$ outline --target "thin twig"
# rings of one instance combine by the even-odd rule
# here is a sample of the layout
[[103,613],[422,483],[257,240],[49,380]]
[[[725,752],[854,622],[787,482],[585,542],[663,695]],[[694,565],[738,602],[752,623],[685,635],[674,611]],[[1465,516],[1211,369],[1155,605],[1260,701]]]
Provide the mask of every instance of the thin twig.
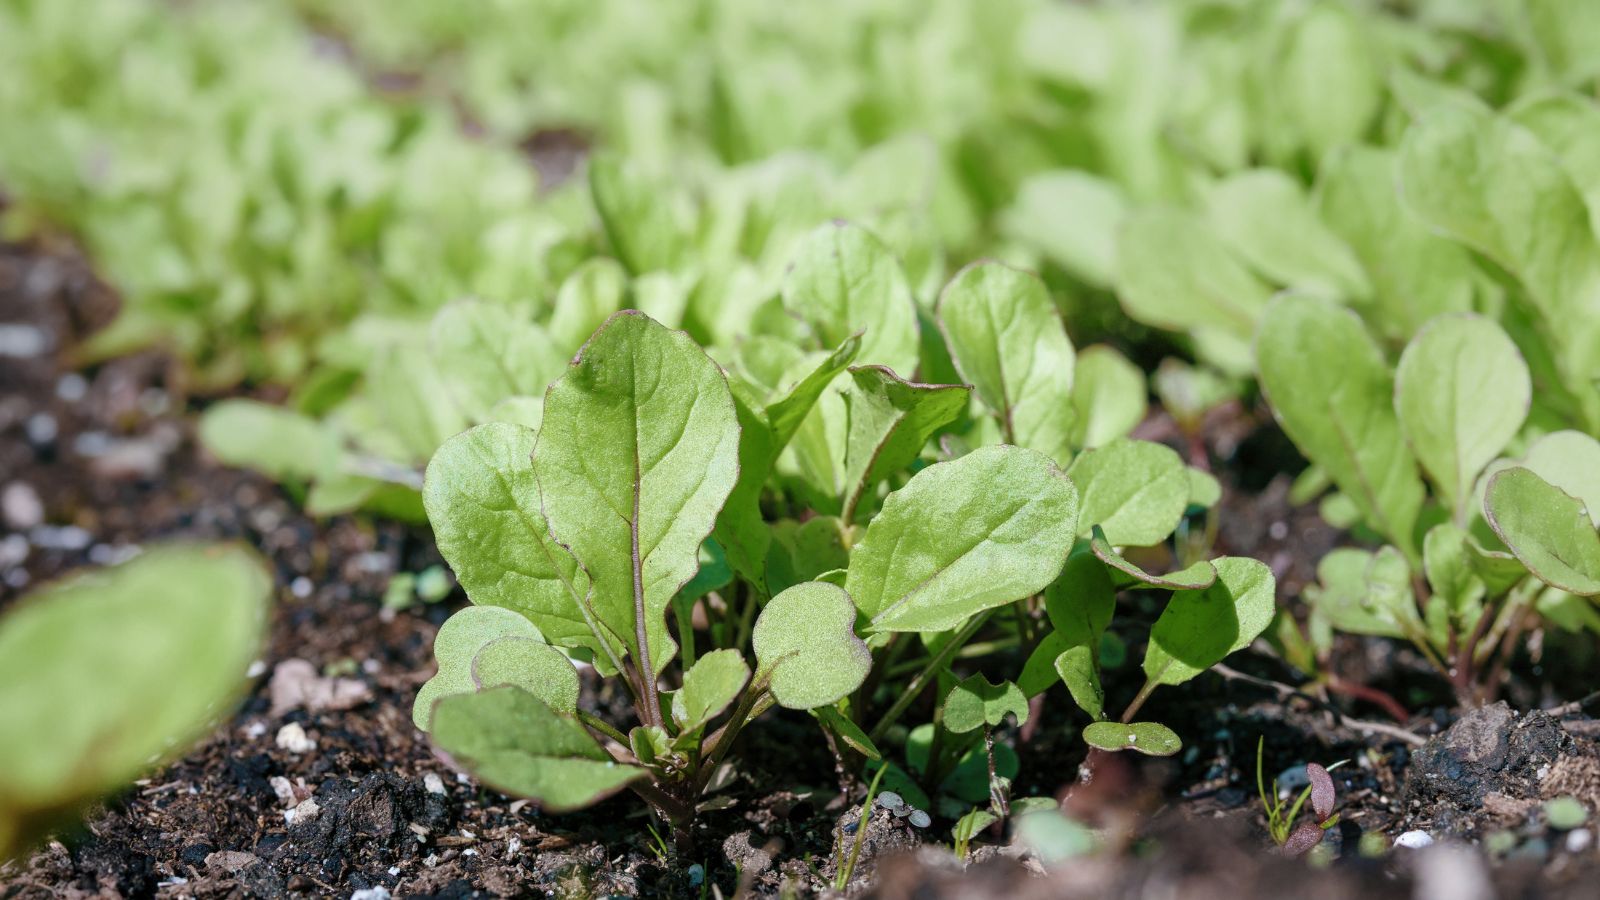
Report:
[[1558,718],[1580,712],[1600,700],[1600,691],[1595,691],[1577,700],[1541,710],[1549,715]]
[[1406,729],[1390,724],[1355,719],[1347,716],[1334,705],[1289,685],[1247,674],[1220,663],[1213,666],[1212,670],[1227,679],[1240,681],[1277,692],[1280,696],[1302,698],[1333,713],[1341,724],[1359,732],[1379,734],[1391,737],[1413,746],[1420,746],[1426,743],[1426,739]]

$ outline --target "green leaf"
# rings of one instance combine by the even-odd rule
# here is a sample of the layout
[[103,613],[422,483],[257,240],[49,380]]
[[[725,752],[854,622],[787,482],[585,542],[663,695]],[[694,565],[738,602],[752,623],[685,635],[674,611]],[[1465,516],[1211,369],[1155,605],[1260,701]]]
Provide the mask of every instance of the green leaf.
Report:
[[1068,689],[1075,702],[1085,713],[1098,720],[1104,716],[1104,690],[1101,683],[1096,646],[1078,645],[1062,651],[1054,660],[1053,667]]
[[617,258],[635,275],[661,270],[671,270],[681,262],[687,251],[689,228],[684,211],[677,206],[678,196],[644,174],[636,164],[616,154],[594,154],[587,159],[590,191],[594,206]]
[[1126,436],[1143,420],[1147,411],[1147,391],[1144,373],[1119,352],[1109,346],[1096,344],[1086,348],[1077,355],[1072,401],[1073,413],[1072,444],[1078,447],[1094,448]]
[[1151,384],[1163,407],[1185,431],[1198,432],[1206,412],[1239,395],[1237,387],[1219,373],[1208,367],[1193,365],[1173,357],[1167,357],[1162,360],[1151,379]]
[[1393,407],[1393,378],[1382,354],[1353,312],[1328,301],[1288,295],[1273,302],[1264,315],[1256,345],[1261,385],[1286,433],[1303,453],[1326,472],[1372,526],[1412,557],[1416,555],[1413,533],[1425,492]]
[[1370,291],[1364,270],[1348,246],[1323,225],[1297,183],[1286,173],[1271,169],[1255,169],[1234,174],[1213,188],[1207,198],[1208,218],[1222,241],[1266,278],[1290,288],[1332,298],[1360,298]]
[[673,695],[671,714],[680,732],[692,732],[702,727],[724,711],[737,697],[749,680],[750,671],[740,651],[733,649],[722,649],[705,654],[685,673],[682,687]]
[[556,295],[548,326],[550,339],[561,352],[560,364],[540,383],[538,393],[542,396],[544,387],[562,373],[568,358],[590,335],[601,327],[609,317],[624,307],[629,284],[626,270],[617,261],[606,257],[593,257],[579,264],[563,281]]
[[1102,750],[1114,752],[1132,750],[1151,756],[1173,756],[1182,748],[1181,739],[1170,729],[1158,723],[1146,722],[1125,723],[1101,721],[1086,726],[1082,733],[1085,741],[1092,746]]
[[[607,643],[590,624],[585,599],[589,592],[589,578],[569,553],[551,538],[544,516],[532,459],[537,434],[518,424],[493,423],[479,426],[445,441],[428,464],[422,496],[439,550],[471,600],[481,606],[504,607],[526,617],[547,640],[558,646],[587,648],[604,671],[614,671],[606,663]],[[612,637],[610,646],[620,647],[620,641]]]
[[437,673],[420,688],[413,705],[413,721],[420,730],[427,731],[433,705],[439,697],[449,694],[475,692],[481,685],[474,679],[473,662],[479,651],[492,642],[506,637],[519,637],[537,640],[542,638],[538,628],[526,617],[508,608],[489,606],[471,606],[458,611],[442,625],[434,639],[434,653],[438,666]]
[[1079,550],[1071,555],[1058,578],[1045,591],[1045,609],[1054,632],[1070,644],[1098,647],[1100,638],[1109,625],[1115,611],[1116,589],[1106,568],[1093,554]]
[[30,592],[0,619],[0,759],[0,862],[102,795],[127,785],[142,773],[179,754],[221,716],[225,718],[240,695],[247,669],[260,651],[273,582],[259,556],[234,544],[158,547],[121,566],[79,574]]
[[855,636],[856,608],[847,592],[835,585],[809,581],[789,588],[771,599],[758,617],[751,636],[758,663],[756,683],[765,683],[779,704],[790,709],[809,709],[832,704],[860,687],[873,663],[867,644]]
[[583,605],[612,642],[620,642],[643,670],[660,673],[676,651],[663,615],[672,597],[698,570],[698,551],[737,479],[739,431],[733,399],[722,372],[685,333],[671,331],[640,313],[618,312],[591,338],[566,375],[549,389],[533,462],[552,538],[569,549],[592,579]]
[[1269,122],[1282,124],[1296,135],[1310,160],[1320,159],[1331,149],[1363,140],[1383,106],[1385,94],[1383,75],[1387,67],[1384,55],[1385,43],[1374,18],[1361,14],[1365,11],[1339,3],[1314,3],[1278,20],[1286,26],[1277,41],[1270,70],[1261,88],[1269,96]]
[[1439,314],[1471,311],[1473,303],[1473,262],[1463,247],[1432,232],[1404,206],[1396,189],[1396,154],[1391,150],[1349,145],[1333,152],[1321,168],[1318,195],[1320,214],[1330,229],[1347,243],[1363,265],[1372,283],[1372,303],[1363,305],[1363,315],[1383,337],[1392,340],[1408,340],[1428,321]]
[[1257,560],[1225,556],[1213,562],[1218,581],[1204,590],[1186,590],[1175,593],[1152,628],[1143,668],[1149,681],[1173,686],[1191,679],[1234,652],[1246,647],[1270,624],[1276,608],[1274,598],[1275,580],[1267,566]]
[[558,712],[522,689],[506,686],[475,693],[445,696],[435,705],[432,721],[432,741],[456,765],[489,787],[506,794],[536,800],[546,812],[567,812],[588,806],[649,775],[645,769],[616,762],[575,718]]
[[472,680],[478,690],[507,685],[518,687],[529,692],[559,712],[575,712],[579,693],[579,679],[576,670],[566,656],[540,639],[520,636],[509,636],[495,639],[484,645],[472,658],[470,667]]
[[1106,289],[1112,287],[1115,270],[1117,233],[1129,207],[1118,184],[1081,170],[1057,170],[1031,174],[1017,187],[1015,201],[1001,216],[1001,228],[1009,237],[1037,248],[1047,259],[1094,288]]
[[887,499],[852,553],[846,587],[870,622],[870,631],[943,631],[974,614],[1018,600],[1046,588],[1060,572],[1074,540],[1079,503],[1073,484],[1044,455],[1023,448],[985,447],[957,459],[926,467]]
[[1468,534],[1453,524],[1443,523],[1430,529],[1425,537],[1423,547],[1424,571],[1431,593],[1425,612],[1429,632],[1435,643],[1448,643],[1450,628],[1470,633],[1483,611],[1482,603],[1486,593],[1485,584],[1475,571],[1467,548]]
[[1425,471],[1431,476],[1445,504],[1457,511],[1457,521],[1464,521],[1479,472],[1502,451],[1523,425],[1532,398],[1529,371],[1515,345],[1493,321],[1475,315],[1463,314],[1436,318],[1425,327],[1402,353],[1395,378],[1394,402],[1402,430]]
[[1033,275],[997,262],[979,262],[962,269],[942,292],[936,312],[960,377],[971,383],[984,404],[999,418],[1004,441],[1044,453],[1059,463],[1070,461],[1072,450],[1074,350],[1043,282]]
[[656,726],[639,725],[631,729],[627,735],[629,748],[638,762],[659,772],[665,769],[668,763],[672,761],[674,755],[672,738],[664,729]]
[[1490,479],[1485,499],[1486,518],[1495,532],[1517,558],[1536,576],[1548,584],[1581,596],[1600,595],[1600,537],[1583,503],[1526,468],[1512,467],[1499,472]]
[[1119,299],[1130,317],[1145,324],[1180,331],[1212,329],[1240,338],[1249,338],[1271,295],[1271,289],[1242,265],[1207,224],[1192,214],[1169,209],[1151,208],[1130,214],[1120,233],[1117,282]]
[[861,334],[853,334],[842,342],[830,353],[819,362],[806,361],[803,376],[780,395],[767,404],[765,413],[774,437],[775,453],[787,445],[823,392],[833,381],[836,376],[845,370],[861,351]]
[[862,334],[859,360],[909,374],[915,370],[919,354],[915,305],[903,271],[889,249],[868,230],[846,223],[832,223],[819,227],[804,239],[783,286],[783,307],[809,325],[823,346],[837,346],[858,333]]
[[[1405,638],[1407,632],[1393,607],[1378,607],[1372,601],[1376,592],[1369,577],[1372,573],[1375,556],[1372,552],[1353,548],[1339,548],[1327,553],[1317,565],[1318,583],[1306,587],[1306,595],[1314,614],[1343,632]],[[1379,576],[1388,570],[1384,567],[1379,567]]]
[[1093,526],[1100,526],[1115,546],[1150,546],[1164,541],[1178,525],[1188,504],[1189,484],[1186,466],[1173,449],[1153,442],[1119,439],[1080,454],[1067,470],[1081,495],[1080,534],[1087,535]]
[[448,305],[435,316],[430,327],[430,352],[451,397],[471,421],[488,421],[497,404],[511,397],[541,395],[550,382],[564,370],[568,354],[559,349],[546,332],[531,322],[517,320],[508,308],[477,301],[461,301]]
[[768,561],[769,591],[774,594],[802,582],[816,580],[823,573],[846,568],[850,559],[841,520],[833,516],[816,516],[802,523],[784,519],[771,527],[773,549]]
[[1054,668],[1054,662],[1058,657],[1072,646],[1060,632],[1052,631],[1047,633],[1027,659],[1015,682],[1025,695],[1031,698],[1043,692],[1059,681],[1060,677]]
[[951,831],[953,838],[958,842],[968,841],[998,820],[997,816],[983,809],[973,809],[961,817]]
[[1147,586],[1171,590],[1201,590],[1211,586],[1217,579],[1216,570],[1210,562],[1200,560],[1177,572],[1159,576],[1147,572],[1118,554],[1108,541],[1100,526],[1096,525],[1093,529],[1090,545],[1093,555],[1106,564],[1130,577],[1136,582]]
[[1189,486],[1188,505],[1192,507],[1209,508],[1216,506],[1221,501],[1222,489],[1217,479],[1209,473],[1190,466],[1187,471]]
[[1583,503],[1596,526],[1600,526],[1600,442],[1581,432],[1568,430],[1554,432],[1541,437],[1530,445],[1521,465]]
[[208,451],[226,465],[252,469],[278,481],[305,481],[329,474],[337,467],[341,452],[335,435],[315,420],[282,407],[250,400],[227,399],[208,407],[199,420],[199,438]]
[[881,753],[865,732],[861,728],[831,705],[824,705],[809,710],[824,726],[848,746],[854,749],[869,760],[882,760]]
[[914,461],[935,431],[955,420],[967,407],[970,390],[966,385],[927,385],[904,381],[883,366],[852,367],[853,389],[844,396],[848,404],[849,424],[846,442],[845,491],[843,499],[844,518],[849,525],[865,493],[889,475],[901,471]]
[[1012,715],[1016,725],[1026,724],[1029,714],[1028,699],[1014,683],[1004,680],[997,684],[991,683],[982,674],[975,674],[954,686],[944,700],[943,711],[943,724],[952,732],[960,734],[973,731],[983,726],[996,727],[1002,725],[1007,714]]

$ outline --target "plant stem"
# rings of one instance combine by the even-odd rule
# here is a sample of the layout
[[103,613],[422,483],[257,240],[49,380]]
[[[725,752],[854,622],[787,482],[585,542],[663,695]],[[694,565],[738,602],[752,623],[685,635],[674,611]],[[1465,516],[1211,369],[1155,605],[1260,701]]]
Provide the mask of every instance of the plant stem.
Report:
[[708,783],[745,723],[769,709],[775,703],[764,682],[758,684],[754,683],[748,688],[728,721],[708,739],[711,748],[704,756],[694,781],[693,796],[698,797]]
[[591,729],[600,733],[625,747],[629,747],[629,740],[623,733],[594,715],[583,710],[576,710],[577,717],[583,724]]
[[1124,711],[1120,721],[1125,724],[1129,723],[1153,693],[1156,688],[1160,686],[1160,682],[1153,679],[1148,679]]
[[945,667],[963,645],[970,640],[994,612],[991,608],[975,615],[927,663],[904,692],[900,695],[871,731],[868,737],[875,743],[880,740],[941,669]]
[[835,880],[835,891],[843,891],[851,876],[858,860],[878,786],[889,765],[885,763],[880,766],[869,787],[858,819],[855,837],[850,855],[846,864],[837,870]]

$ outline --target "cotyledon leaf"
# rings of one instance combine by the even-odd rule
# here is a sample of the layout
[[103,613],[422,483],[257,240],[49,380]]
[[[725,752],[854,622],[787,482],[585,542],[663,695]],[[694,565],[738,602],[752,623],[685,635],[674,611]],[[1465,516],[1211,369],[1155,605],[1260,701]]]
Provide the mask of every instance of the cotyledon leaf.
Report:
[[1425,491],[1394,409],[1392,376],[1383,355],[1354,313],[1328,300],[1290,295],[1274,300],[1263,317],[1255,349],[1261,385],[1280,423],[1302,453],[1327,472],[1338,488],[1354,502],[1364,518],[1413,559],[1416,555],[1413,533]]
[[519,636],[497,638],[484,645],[474,656],[471,663],[471,678],[478,690],[510,685],[527,691],[558,712],[572,713],[576,711],[580,687],[578,673],[566,656],[541,640]]
[[472,663],[479,650],[495,640],[507,637],[522,637],[537,640],[543,638],[539,630],[525,615],[506,607],[481,605],[467,607],[453,614],[440,628],[434,639],[434,655],[438,666],[437,673],[420,688],[413,705],[413,721],[420,730],[427,731],[433,705],[440,697],[450,694],[472,692],[480,687],[473,677]]
[[1495,532],[1518,559],[1536,576],[1552,586],[1583,596],[1600,595],[1600,536],[1581,502],[1526,468],[1512,467],[1495,474],[1490,480],[1485,498],[1486,518]]
[[1102,528],[1113,546],[1150,546],[1165,540],[1178,525],[1188,504],[1190,482],[1185,464],[1173,449],[1150,441],[1119,439],[1080,454],[1067,470],[1081,496],[1080,533],[1086,535],[1094,525]]
[[1268,566],[1256,560],[1236,557],[1222,557],[1213,562],[1218,578],[1208,589],[1177,591],[1152,628],[1143,668],[1148,680],[1161,684],[1175,685],[1191,679],[1234,652],[1247,646],[1271,623],[1276,607],[1274,598],[1275,580]]
[[843,517],[848,525],[864,494],[883,479],[913,462],[933,433],[959,416],[966,407],[971,389],[965,385],[927,385],[904,381],[882,366],[851,367],[852,388],[846,395],[849,421],[845,452],[845,495],[843,499]]
[[1101,561],[1128,576],[1136,582],[1153,587],[1174,590],[1199,590],[1211,586],[1216,580],[1217,574],[1213,565],[1203,559],[1177,572],[1157,576],[1145,571],[1116,552],[1099,525],[1092,526],[1091,552]]
[[810,709],[834,703],[859,687],[871,666],[871,651],[855,634],[856,608],[847,592],[832,584],[808,582],[790,587],[771,599],[760,614],[752,632],[752,643],[758,661],[757,684],[765,683],[779,705],[793,709]]
[[960,376],[972,384],[980,399],[999,418],[1005,442],[1040,451],[1063,465],[1072,453],[1074,350],[1043,282],[1036,276],[997,262],[979,262],[962,269],[942,291],[937,309],[939,323]]
[[1130,750],[1153,756],[1172,756],[1181,749],[1181,740],[1171,729],[1158,723],[1148,722],[1123,723],[1102,721],[1093,723],[1084,728],[1083,735],[1086,742],[1099,749],[1112,752]]
[[845,586],[870,622],[869,631],[942,631],[981,611],[1006,604],[1043,590],[1060,574],[1076,535],[1079,499],[1071,482],[1045,455],[1018,447],[992,446],[923,469],[887,499],[852,553]]
[[750,672],[741,652],[732,648],[717,650],[700,657],[685,675],[682,687],[672,697],[672,717],[681,732],[690,732],[703,726],[727,708],[743,689],[749,678]]
[[1004,679],[998,684],[989,682],[980,672],[954,685],[945,699],[942,713],[944,726],[954,733],[966,733],[985,726],[994,727],[1001,725],[1009,713],[1017,725],[1025,724],[1029,716],[1028,699],[1014,683]]
[[913,373],[920,355],[915,304],[906,277],[890,249],[873,234],[860,226],[839,222],[822,225],[804,239],[781,290],[784,308],[807,323],[825,346],[837,346],[855,334],[861,333],[860,359],[869,364],[884,365],[896,372]]
[[609,658],[622,650],[620,635],[607,634],[589,614],[584,602],[589,592],[589,577],[569,552],[552,539],[542,510],[539,489],[531,459],[537,433],[523,426],[506,423],[491,423],[475,427],[447,440],[430,459],[424,480],[423,501],[440,551],[474,604],[510,609],[529,620],[548,641],[559,646],[587,648],[602,671],[615,674]]
[[481,692],[445,696],[435,704],[432,722],[432,741],[458,766],[483,783],[508,795],[534,799],[548,812],[572,811],[598,802],[632,782],[649,777],[646,769],[616,762],[575,718],[556,711],[533,695],[517,687],[503,686]]
[[571,551],[591,577],[586,606],[609,633],[618,636],[641,668],[660,673],[677,650],[663,617],[671,598],[698,569],[698,551],[737,479],[739,431],[734,402],[722,372],[686,333],[671,331],[640,313],[626,311],[615,314],[587,343],[565,376],[549,388],[533,466],[552,537]]

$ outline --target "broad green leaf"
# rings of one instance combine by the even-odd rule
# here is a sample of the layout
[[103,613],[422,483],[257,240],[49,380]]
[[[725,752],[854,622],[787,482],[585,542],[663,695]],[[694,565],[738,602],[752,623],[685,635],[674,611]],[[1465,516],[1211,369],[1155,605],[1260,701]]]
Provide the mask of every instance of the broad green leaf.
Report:
[[438,666],[437,673],[420,687],[413,705],[413,721],[420,730],[427,731],[433,705],[438,698],[447,694],[466,693],[478,690],[480,686],[473,678],[473,661],[479,651],[492,642],[506,637],[519,637],[537,640],[542,638],[539,629],[525,616],[511,609],[497,606],[469,606],[452,615],[440,628],[434,639],[434,655]]
[[1595,524],[1600,528],[1600,442],[1581,432],[1568,430],[1555,432],[1541,437],[1529,446],[1521,465],[1583,503]]
[[1370,601],[1372,593],[1369,576],[1374,560],[1373,552],[1352,548],[1338,548],[1325,555],[1317,565],[1318,583],[1307,587],[1305,595],[1313,610],[1313,614],[1343,632],[1393,637],[1406,637],[1406,630],[1389,610],[1376,609]]
[[685,673],[682,687],[672,697],[672,717],[680,732],[692,732],[702,727],[724,711],[737,697],[749,680],[750,672],[741,652],[734,649],[722,649],[705,654]]
[[836,346],[861,332],[860,360],[909,375],[915,370],[919,353],[915,304],[904,273],[888,247],[868,230],[852,224],[833,223],[821,226],[804,239],[783,286],[783,304],[788,311],[809,325],[823,346]]
[[936,312],[960,377],[971,383],[982,401],[1000,420],[1004,441],[1041,452],[1062,464],[1070,460],[1072,449],[1074,350],[1043,282],[1035,276],[1000,263],[982,262],[965,267],[944,289]]
[[1501,328],[1490,320],[1469,314],[1441,317],[1431,321],[1403,351],[1395,376],[1394,402],[1402,430],[1422,467],[1431,476],[1445,505],[1455,508],[1457,520],[1464,522],[1478,473],[1502,451],[1523,425],[1531,399],[1531,380],[1520,353]]
[[383,430],[399,445],[397,454],[403,462],[425,461],[448,439],[467,428],[471,423],[457,402],[436,361],[418,348],[390,347],[379,352],[367,371],[365,381],[368,401]]
[[1269,568],[1256,560],[1225,556],[1214,561],[1218,581],[1203,590],[1176,591],[1152,629],[1143,667],[1149,681],[1173,686],[1191,679],[1234,652],[1246,647],[1271,623],[1275,610],[1275,580]]
[[1087,535],[1094,526],[1102,527],[1113,546],[1150,546],[1165,540],[1180,522],[1188,503],[1189,485],[1186,465],[1173,449],[1153,442],[1119,439],[1080,454],[1067,470],[1081,496],[1080,534]]
[[1313,3],[1279,19],[1287,23],[1277,43],[1269,71],[1261,88],[1272,99],[1268,108],[1274,124],[1279,121],[1297,136],[1310,160],[1320,159],[1331,149],[1363,140],[1384,104],[1384,42],[1372,18],[1358,8],[1340,3]]
[[0,616],[0,767],[0,862],[41,835],[34,832],[64,824],[82,808],[180,753],[213,722],[228,715],[260,650],[273,583],[260,557],[235,544],[157,547],[120,566],[79,574],[31,592]]
[[1508,113],[1518,124],[1532,132],[1543,143],[1558,155],[1574,183],[1584,194],[1590,213],[1591,230],[1600,235],[1600,149],[1600,107],[1593,100],[1574,93],[1534,95],[1510,108]]
[[1073,418],[1071,444],[1081,448],[1094,448],[1126,436],[1144,419],[1147,409],[1147,390],[1144,374],[1122,354],[1109,346],[1096,344],[1086,348],[1077,355],[1072,396]]
[[1104,690],[1101,683],[1096,646],[1076,645],[1061,652],[1054,660],[1053,667],[1078,706],[1092,718],[1098,720],[1104,716]]
[[810,582],[793,586],[772,598],[759,615],[751,635],[758,664],[756,684],[765,683],[780,706],[793,709],[809,709],[832,704],[860,687],[872,665],[872,657],[866,643],[855,636],[856,608],[845,590],[831,584]]
[[661,672],[676,650],[663,616],[671,598],[698,569],[698,551],[737,479],[739,432],[734,403],[722,372],[685,333],[671,331],[639,313],[620,312],[590,339],[568,373],[549,389],[533,463],[552,537],[570,550],[592,580],[584,606],[612,639],[620,639],[642,670]]
[[1079,550],[1071,555],[1059,576],[1045,591],[1045,609],[1055,633],[1070,644],[1098,647],[1100,637],[1109,625],[1115,609],[1116,588],[1106,567],[1091,553]]
[[772,549],[768,559],[768,587],[774,594],[796,584],[817,579],[821,574],[848,567],[849,553],[841,520],[832,516],[816,516],[802,523],[784,519],[771,527]]
[[1254,332],[1257,320],[1271,296],[1271,289],[1240,263],[1206,222],[1192,214],[1169,209],[1153,208],[1130,214],[1119,236],[1117,288],[1121,303],[1131,318],[1148,325],[1181,331],[1210,327],[1239,338],[1246,338]]
[[852,334],[818,363],[806,363],[801,377],[766,405],[765,414],[773,433],[776,449],[780,450],[787,445],[824,390],[854,361],[861,348],[861,334]]
[[538,393],[542,396],[544,386],[561,374],[568,359],[610,316],[624,307],[628,288],[627,273],[617,261],[606,257],[593,257],[580,264],[563,281],[556,295],[548,326],[550,340],[560,353],[560,365],[539,384]]
[[1485,499],[1486,518],[1494,531],[1518,559],[1536,576],[1550,585],[1581,596],[1600,595],[1600,537],[1583,503],[1526,468],[1512,467],[1498,473],[1490,479]]
[[1100,721],[1086,726],[1082,733],[1085,741],[1092,746],[1102,750],[1114,752],[1132,750],[1151,756],[1172,756],[1182,748],[1181,739],[1170,729],[1158,723],[1150,722],[1138,722],[1126,724],[1118,722]]
[[1047,633],[1025,662],[1015,682],[1025,695],[1031,698],[1043,692],[1058,682],[1061,678],[1054,667],[1055,659],[1073,646],[1058,630]]
[[1484,582],[1474,571],[1467,546],[1468,534],[1453,524],[1445,523],[1432,527],[1425,536],[1423,547],[1424,571],[1431,592],[1424,613],[1429,632],[1435,643],[1448,643],[1450,627],[1470,633],[1483,609],[1482,605],[1486,590]]
[[445,696],[435,704],[432,722],[432,741],[456,765],[487,786],[508,795],[536,800],[546,812],[565,812],[588,806],[649,775],[644,768],[617,763],[575,718],[558,712],[518,687],[505,686],[480,692]]
[[842,505],[848,525],[866,492],[885,478],[900,471],[914,461],[935,431],[955,420],[967,406],[970,390],[966,385],[928,385],[904,381],[883,366],[851,367],[853,387],[845,396],[848,407],[849,423],[846,441],[845,492]]
[[997,684],[991,683],[982,674],[976,674],[955,685],[944,700],[942,716],[944,726],[954,733],[967,733],[984,726],[995,727],[1003,725],[1006,714],[1010,714],[1018,726],[1027,723],[1029,713],[1028,699],[1014,683],[1004,680]]
[[1371,525],[1413,557],[1415,552],[1413,533],[1423,499],[1423,486],[1394,409],[1393,382],[1387,362],[1354,313],[1331,302],[1307,297],[1287,296],[1274,301],[1262,319],[1256,353],[1261,385],[1286,433],[1309,459],[1323,469]]
[[518,636],[496,638],[478,651],[471,661],[471,677],[478,690],[508,685],[524,689],[559,712],[575,712],[580,688],[577,672],[565,655],[539,639]]
[[1396,187],[1396,154],[1391,150],[1351,145],[1329,155],[1319,174],[1318,208],[1329,229],[1345,241],[1360,260],[1372,284],[1372,301],[1362,304],[1364,317],[1388,340],[1407,340],[1428,321],[1439,314],[1471,311],[1473,302],[1473,263],[1464,248],[1430,231],[1402,202]]
[[451,396],[469,419],[478,423],[490,420],[491,410],[508,397],[541,395],[548,384],[564,370],[569,354],[560,349],[543,329],[529,321],[519,321],[509,308],[478,301],[460,301],[444,307],[431,322],[429,349]]
[[811,713],[830,731],[843,742],[860,753],[869,760],[882,760],[881,753],[865,732],[831,705],[824,705],[812,709]]
[[635,275],[675,268],[683,259],[688,248],[689,226],[684,212],[677,204],[677,194],[664,189],[661,180],[647,177],[634,162],[613,154],[595,154],[587,160],[589,187],[594,206],[617,258]]
[[1217,575],[1214,565],[1201,559],[1177,572],[1161,575],[1154,575],[1122,557],[1107,540],[1100,526],[1096,525],[1093,529],[1090,545],[1093,555],[1102,562],[1126,575],[1135,582],[1146,586],[1171,590],[1200,590],[1211,586],[1216,581]]
[[1113,182],[1077,169],[1040,172],[1028,177],[1018,186],[1014,203],[1001,216],[1001,228],[1010,238],[1037,248],[1046,259],[1093,287],[1111,289],[1115,274],[1116,234],[1129,206],[1119,187]]
[[424,481],[423,500],[440,551],[472,601],[481,606],[503,607],[525,616],[552,645],[586,648],[605,672],[612,669],[606,664],[608,643],[613,651],[621,647],[620,636],[605,636],[584,605],[589,592],[589,577],[570,554],[550,537],[532,461],[536,432],[519,425],[493,423],[479,426],[448,440],[430,460]]
[[337,465],[341,452],[336,436],[313,419],[283,407],[244,399],[227,399],[208,407],[199,419],[199,438],[208,451],[226,465],[252,469],[279,481],[305,481],[329,474]]
[[1044,455],[1022,448],[999,446],[982,448],[952,461],[935,464],[918,472],[904,487],[890,495],[852,552],[846,587],[870,622],[870,631],[942,631],[983,610],[1007,604],[1045,589],[1060,572],[1075,538],[1079,502],[1071,481]]
[[1287,173],[1271,169],[1255,169],[1234,174],[1214,187],[1207,197],[1208,220],[1224,243],[1267,279],[1290,288],[1332,298],[1361,298],[1371,290],[1364,271],[1352,250],[1324,226],[1299,186]]

